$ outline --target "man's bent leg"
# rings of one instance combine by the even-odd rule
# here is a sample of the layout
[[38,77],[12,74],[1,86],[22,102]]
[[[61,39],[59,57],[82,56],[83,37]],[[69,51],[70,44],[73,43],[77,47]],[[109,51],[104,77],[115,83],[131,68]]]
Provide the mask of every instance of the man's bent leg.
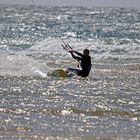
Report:
[[65,71],[68,73],[72,72],[76,74],[78,74],[78,73],[80,70],[79,69],[69,68]]

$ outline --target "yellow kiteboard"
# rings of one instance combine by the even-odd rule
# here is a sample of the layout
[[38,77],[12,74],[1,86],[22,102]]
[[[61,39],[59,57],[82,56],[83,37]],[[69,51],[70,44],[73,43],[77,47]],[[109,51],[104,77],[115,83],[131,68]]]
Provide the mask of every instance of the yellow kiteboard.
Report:
[[67,77],[67,72],[66,74],[65,70],[61,69],[56,69],[48,73],[49,76],[60,77],[64,78]]

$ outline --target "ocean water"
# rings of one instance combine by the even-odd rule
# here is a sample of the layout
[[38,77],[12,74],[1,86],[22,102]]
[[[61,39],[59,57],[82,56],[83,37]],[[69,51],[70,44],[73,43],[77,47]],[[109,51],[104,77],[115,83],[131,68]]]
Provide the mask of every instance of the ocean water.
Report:
[[[128,140],[140,140],[140,9],[128,8],[100,8],[68,7],[53,7],[49,6],[45,7],[9,5],[0,5],[0,139],[5,140],[53,140],[57,139],[64,140]],[[90,54],[92,58],[92,67],[90,75],[86,78],[79,77],[75,76],[71,78],[64,78],[48,76],[47,73],[57,68],[65,69],[69,67],[77,67],[77,62],[72,59],[71,55],[62,48],[62,40],[72,46],[74,50],[81,52],[86,48],[90,49]]]

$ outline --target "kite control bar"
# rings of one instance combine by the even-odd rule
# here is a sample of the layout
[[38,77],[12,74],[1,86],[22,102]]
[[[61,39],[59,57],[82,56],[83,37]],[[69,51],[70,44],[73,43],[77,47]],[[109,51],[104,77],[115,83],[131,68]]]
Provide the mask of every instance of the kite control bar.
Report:
[[62,44],[63,49],[67,51],[68,52],[72,50],[73,50],[71,46],[70,45],[65,43],[62,39],[60,39],[62,43],[61,46]]

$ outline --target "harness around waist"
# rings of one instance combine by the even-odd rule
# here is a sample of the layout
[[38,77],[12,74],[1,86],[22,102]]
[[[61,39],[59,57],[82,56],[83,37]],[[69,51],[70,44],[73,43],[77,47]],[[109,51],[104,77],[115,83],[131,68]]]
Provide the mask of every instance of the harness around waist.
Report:
[[88,66],[86,66],[82,67],[82,71],[89,72],[91,69],[92,65]]

